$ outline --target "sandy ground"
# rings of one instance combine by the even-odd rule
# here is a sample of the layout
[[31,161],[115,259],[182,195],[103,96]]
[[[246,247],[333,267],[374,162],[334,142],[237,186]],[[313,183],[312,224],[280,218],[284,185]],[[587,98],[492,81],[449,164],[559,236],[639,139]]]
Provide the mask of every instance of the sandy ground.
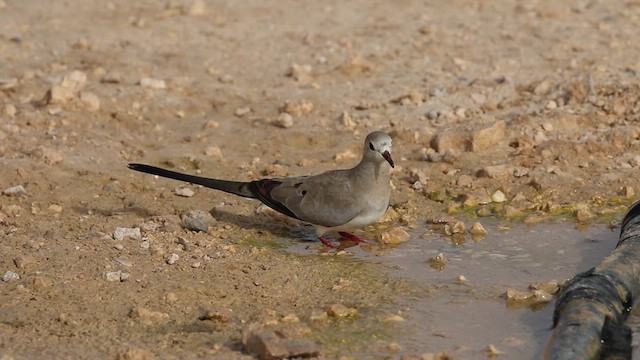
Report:
[[[386,130],[394,138],[394,197],[387,225],[407,229],[415,242],[421,236],[411,231],[414,225],[446,217],[496,217],[532,223],[568,216],[580,222],[617,220],[640,187],[640,101],[640,28],[640,4],[636,1],[361,1],[38,1],[0,0],[0,191],[21,185],[0,197],[0,271],[8,280],[0,282],[0,358],[251,358],[241,341],[243,329],[252,323],[277,329],[289,338],[314,340],[323,358],[422,356],[401,348],[403,327],[386,322],[402,311],[398,300],[415,290],[412,285],[386,275],[382,268],[344,256],[321,256],[322,248],[313,246],[308,256],[287,255],[281,248],[298,239],[313,240],[313,229],[257,209],[258,203],[130,171],[125,164],[136,161],[222,178],[246,180],[269,176],[304,175],[356,163],[364,136],[371,130]],[[184,230],[181,217],[194,209],[212,213],[208,233]],[[358,320],[324,319],[326,309],[334,304],[358,310]],[[113,240],[117,227],[141,228],[140,237]],[[176,196],[175,188],[193,189],[193,197]]]

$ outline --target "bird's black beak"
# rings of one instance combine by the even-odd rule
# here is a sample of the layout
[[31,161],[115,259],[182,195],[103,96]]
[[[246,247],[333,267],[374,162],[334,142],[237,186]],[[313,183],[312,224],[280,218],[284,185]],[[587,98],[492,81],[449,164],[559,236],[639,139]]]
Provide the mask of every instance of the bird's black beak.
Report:
[[384,158],[390,165],[393,169],[395,167],[394,162],[389,151],[385,151],[382,155]]

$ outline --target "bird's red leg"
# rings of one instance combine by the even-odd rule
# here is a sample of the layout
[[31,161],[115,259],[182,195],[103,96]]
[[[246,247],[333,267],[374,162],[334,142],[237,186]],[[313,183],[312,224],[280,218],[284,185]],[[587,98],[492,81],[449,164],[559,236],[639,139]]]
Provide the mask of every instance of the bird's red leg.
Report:
[[346,232],[339,232],[339,235],[352,241],[356,244],[365,243],[367,243],[368,242],[364,239],[356,235],[351,234]]
[[331,240],[324,236],[320,236],[319,239],[324,245],[329,247],[332,248],[336,248],[339,246],[335,244],[331,241]]

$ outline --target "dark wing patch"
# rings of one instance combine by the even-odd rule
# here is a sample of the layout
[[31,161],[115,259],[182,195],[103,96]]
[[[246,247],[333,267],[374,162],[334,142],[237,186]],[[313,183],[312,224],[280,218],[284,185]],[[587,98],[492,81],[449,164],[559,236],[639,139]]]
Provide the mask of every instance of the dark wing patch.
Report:
[[250,182],[248,185],[249,190],[254,194],[256,198],[271,208],[283,214],[291,217],[297,219],[302,220],[297,216],[288,208],[283,204],[275,200],[271,196],[271,191],[276,187],[282,184],[282,182],[276,180],[270,179],[263,179]]

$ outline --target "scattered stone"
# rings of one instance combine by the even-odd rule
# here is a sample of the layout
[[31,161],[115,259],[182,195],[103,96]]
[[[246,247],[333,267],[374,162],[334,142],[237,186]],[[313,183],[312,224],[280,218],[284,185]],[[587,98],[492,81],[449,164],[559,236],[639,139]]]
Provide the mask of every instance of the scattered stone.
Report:
[[471,134],[471,140],[470,145],[471,151],[476,152],[487,149],[496,145],[505,138],[506,130],[506,125],[505,121],[501,120],[497,121],[489,127],[476,131]]
[[116,240],[122,240],[126,238],[130,238],[136,240],[141,240],[142,237],[141,232],[139,227],[132,228],[118,227],[117,227],[114,232],[113,237]]
[[237,108],[234,114],[237,117],[243,117],[243,116],[248,114],[251,113],[252,109],[249,107],[240,107],[242,108]]
[[355,57],[348,59],[340,65],[338,66],[338,70],[345,75],[351,76],[355,75],[366,74],[373,72],[375,68],[374,64],[360,55],[355,56]]
[[417,190],[421,190],[423,187],[421,182],[419,181],[417,181],[413,183],[411,187],[413,188],[411,189]]
[[428,182],[428,178],[425,173],[422,169],[414,168],[410,168],[409,171],[409,181],[412,182],[419,182],[423,184],[425,184]]
[[350,131],[356,130],[355,129],[357,125],[353,120],[349,113],[347,111],[343,111],[341,115],[338,118],[338,120],[345,130]]
[[507,199],[505,194],[500,190],[497,190],[492,194],[491,199],[494,203],[502,203],[506,201]]
[[328,315],[327,312],[323,311],[321,311],[313,310],[310,316],[309,317],[309,321],[313,321],[318,322],[326,321],[328,319]]
[[204,153],[207,157],[208,156],[218,159],[223,159],[223,156],[220,148],[216,146],[210,146],[206,148]]
[[467,150],[467,139],[462,135],[458,133],[446,131],[438,134],[431,140],[430,146],[439,153],[444,153],[452,151],[457,152],[461,152]]
[[633,187],[629,186],[625,186],[620,190],[619,194],[626,197],[634,197],[635,195],[635,191]]
[[475,222],[471,227],[469,231],[471,235],[476,236],[484,236],[488,234],[488,231],[484,228],[482,224],[478,222]]
[[182,226],[187,229],[192,231],[207,232],[209,231],[209,227],[217,222],[215,218],[212,217],[210,213],[202,210],[195,210],[181,216]]
[[174,253],[171,253],[166,259],[166,263],[170,265],[172,265],[176,263],[179,259],[179,255]]
[[98,111],[100,107],[100,99],[94,94],[90,92],[81,92],[80,95],[80,99],[81,101],[84,105],[87,110],[93,112]]
[[65,104],[74,99],[74,93],[69,89],[58,85],[54,85],[48,90],[43,97],[38,103],[39,106],[44,106],[56,104],[59,105]]
[[198,319],[202,321],[208,320],[218,324],[227,324],[230,320],[229,315],[226,314],[219,311],[211,310],[207,310]]
[[296,64],[298,63],[293,63],[285,75],[292,78],[297,81],[303,83],[308,82],[312,79],[311,74],[312,70],[312,66],[307,64],[302,65]]
[[393,315],[386,317],[383,321],[386,323],[402,323],[406,321],[404,318],[399,315],[395,314],[397,315]]
[[485,349],[486,352],[488,357],[491,358],[495,357],[499,355],[504,354],[504,352],[498,349],[498,348],[491,344],[489,344]]
[[468,283],[468,279],[463,275],[458,275],[456,278],[456,282],[460,284],[463,284]]
[[346,151],[334,155],[333,159],[337,162],[341,162],[345,160],[349,160],[352,159],[357,158],[357,156],[354,152],[350,150],[346,150]]
[[[105,275],[106,280],[112,282],[119,282],[123,281],[122,277],[123,273],[121,270],[117,270],[117,271],[106,272]],[[126,276],[127,278],[129,277],[127,276]]]
[[16,186],[10,187],[4,190],[2,194],[9,196],[23,196],[27,194],[26,190],[22,185],[18,185]]
[[492,201],[491,197],[487,193],[483,191],[476,191],[464,194],[463,195],[463,207],[475,207],[481,205],[485,205],[491,203]]
[[503,179],[507,178],[513,174],[514,170],[511,165],[503,164],[498,165],[491,165],[484,168],[478,171],[477,176],[480,177],[484,177],[496,179]]
[[289,128],[293,126],[294,125],[293,118],[290,114],[282,112],[272,121],[272,124],[278,127],[283,128]]
[[548,93],[550,89],[551,85],[551,83],[548,79],[544,79],[544,80],[535,85],[533,89],[533,93],[537,95],[544,95]]
[[272,360],[276,359],[293,358],[304,358],[319,356],[319,348],[313,341],[305,339],[286,338],[282,333],[270,329],[266,329],[257,324],[250,324],[243,329],[242,338],[242,343],[246,351],[255,355],[260,359]]
[[13,204],[9,204],[11,205],[1,205],[0,208],[4,214],[5,214],[10,217],[18,217],[23,210],[21,206]]
[[12,271],[7,271],[3,274],[2,279],[5,283],[6,282],[19,280],[20,278],[19,274],[16,273]]
[[191,197],[195,195],[194,191],[187,187],[179,187],[174,189],[174,193],[179,196],[184,197]]
[[547,303],[553,300],[553,296],[545,291],[541,290],[533,290],[523,291],[509,288],[505,294],[507,302],[507,306],[512,307],[520,308],[521,307],[534,307],[542,305]]
[[559,282],[555,280],[550,280],[552,281],[538,282],[534,282],[529,285],[529,289],[534,290],[540,290],[552,295],[553,295],[557,294],[560,290],[560,284]]
[[407,241],[411,238],[410,234],[400,227],[394,227],[378,235],[377,240],[384,244],[399,244]]
[[474,179],[471,175],[465,174],[463,174],[458,178],[456,182],[457,186],[462,187],[469,187],[473,185]]
[[144,324],[149,325],[156,323],[161,323],[165,322],[170,318],[169,314],[157,311],[152,311],[145,308],[139,307],[135,307],[130,310],[128,315],[130,318],[139,321]]
[[60,85],[65,88],[71,91],[71,93],[76,93],[80,91],[86,85],[87,81],[87,74],[79,70],[75,70],[70,73],[66,74],[63,78]]
[[575,211],[575,213],[576,219],[581,222],[587,221],[592,219],[594,216],[589,210],[585,209],[579,209]]
[[428,261],[429,266],[434,269],[440,271],[444,270],[445,267],[448,262],[448,259],[446,259],[443,253],[439,253],[437,256],[429,258]]
[[8,116],[9,117],[14,117],[17,113],[17,109],[15,105],[9,103],[4,105],[4,109],[3,110],[4,114]]
[[358,312],[356,308],[350,308],[345,306],[341,304],[332,304],[327,310],[327,315],[331,317],[337,318],[341,318],[354,317],[358,316]]
[[121,73],[117,72],[111,72],[104,75],[101,80],[102,83],[114,84],[118,84],[122,82],[122,77]]
[[313,112],[314,106],[312,102],[305,100],[301,100],[293,102],[286,101],[280,110],[284,113],[287,113],[293,116],[298,116],[296,117],[307,115]]
[[158,90],[166,89],[167,88],[166,83],[164,80],[151,78],[149,77],[144,77],[139,81],[140,86],[151,89]]
[[48,211],[52,213],[57,214],[61,213],[63,211],[63,207],[61,205],[57,204],[50,204],[47,209]]
[[64,161],[64,155],[62,151],[49,148],[42,148],[41,151],[42,158],[43,158],[45,163],[51,165],[56,165]]

